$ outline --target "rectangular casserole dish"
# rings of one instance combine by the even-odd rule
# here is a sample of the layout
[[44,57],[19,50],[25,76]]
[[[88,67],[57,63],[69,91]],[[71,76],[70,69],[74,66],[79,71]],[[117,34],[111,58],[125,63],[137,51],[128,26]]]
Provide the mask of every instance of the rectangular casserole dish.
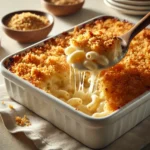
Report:
[[[150,115],[150,92],[148,91],[143,94],[130,102],[116,111],[110,115],[106,117],[100,118],[94,118],[78,111],[77,111],[67,104],[52,95],[45,92],[36,87],[30,83],[20,78],[5,68],[5,62],[11,61],[11,57],[16,54],[19,54],[28,51],[31,47],[35,47],[39,45],[43,44],[43,42],[51,38],[55,38],[61,34],[48,38],[42,41],[24,49],[21,51],[9,56],[5,58],[1,61],[1,71],[4,77],[7,90],[10,97],[19,103],[23,105],[43,118],[49,121],[56,126],[71,136],[85,145],[91,148],[95,149],[99,149],[104,147],[111,143],[136,125],[141,121]],[[112,16],[98,16],[79,25],[79,27],[85,24],[104,17],[109,18]],[[73,28],[65,32],[73,31],[74,27]]]

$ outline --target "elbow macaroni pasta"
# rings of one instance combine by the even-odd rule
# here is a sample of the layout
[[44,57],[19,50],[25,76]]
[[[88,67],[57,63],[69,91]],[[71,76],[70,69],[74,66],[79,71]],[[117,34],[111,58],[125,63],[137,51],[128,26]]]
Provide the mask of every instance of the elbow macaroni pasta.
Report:
[[75,51],[76,49],[77,48],[73,47],[69,46],[71,47],[67,47],[64,52],[65,52],[66,55],[69,55]]
[[68,100],[68,104],[70,104],[72,106],[76,107],[82,104],[82,99],[80,98],[72,98]]
[[70,54],[69,54],[67,58],[67,62],[70,64],[81,63],[85,58],[85,52],[82,50],[77,50],[75,51],[74,51]]
[[99,106],[100,100],[98,96],[94,94],[94,95],[91,96],[92,100],[87,106],[87,107],[91,112],[95,112],[98,106]]
[[67,91],[63,90],[58,90],[57,93],[58,97],[62,98],[66,100],[68,100],[70,97],[70,95]]
[[[107,66],[109,63],[109,61],[107,57],[103,55],[99,55],[98,53],[94,51],[90,51],[86,53],[86,52],[82,50],[78,50],[80,49],[74,46],[70,46],[68,47],[64,50],[64,51],[67,56],[67,62],[76,68],[81,69],[83,67],[87,68],[89,70],[96,70],[98,69],[98,65]],[[71,41],[70,43],[73,45],[73,44]]]
[[92,70],[97,70],[98,67],[97,64],[89,60],[85,60],[83,64],[87,69]]
[[109,63],[109,61],[106,56],[102,55],[100,55],[96,52],[92,51],[86,53],[86,58],[89,60],[94,61],[95,59],[96,63],[98,63],[100,65],[107,66]]

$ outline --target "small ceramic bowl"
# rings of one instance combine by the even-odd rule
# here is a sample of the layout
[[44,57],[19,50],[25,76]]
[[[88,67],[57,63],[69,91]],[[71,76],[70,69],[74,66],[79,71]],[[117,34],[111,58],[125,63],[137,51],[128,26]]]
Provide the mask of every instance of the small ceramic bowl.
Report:
[[51,4],[49,0],[41,0],[41,3],[45,9],[52,13],[53,15],[58,16],[64,16],[69,15],[75,13],[82,8],[83,4],[84,4],[85,0],[79,0],[79,3],[70,5],[56,5],[52,3]]
[[[33,10],[21,10],[23,11],[18,11],[10,13],[4,16],[1,20],[2,28],[5,33],[11,38],[21,43],[33,43],[41,40],[47,37],[48,33],[49,34],[53,27],[54,21],[54,20],[53,16],[47,13],[41,11]],[[8,27],[8,22],[10,21],[11,17],[15,15],[16,14],[20,14],[24,12],[29,12],[40,16],[44,16],[49,20],[49,24],[46,26],[45,26],[42,28],[34,30],[25,30],[27,31],[19,30],[15,30]]]

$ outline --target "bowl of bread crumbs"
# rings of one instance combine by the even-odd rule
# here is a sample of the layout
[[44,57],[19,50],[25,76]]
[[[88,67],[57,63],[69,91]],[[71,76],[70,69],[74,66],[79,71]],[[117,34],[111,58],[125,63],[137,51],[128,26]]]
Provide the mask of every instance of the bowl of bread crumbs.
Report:
[[82,8],[85,1],[86,0],[41,0],[41,3],[46,10],[50,12],[56,16],[64,16],[73,14],[77,12]]
[[21,10],[23,11],[18,11],[10,13],[4,16],[1,21],[2,27],[4,32],[11,38],[21,43],[33,43],[41,40],[47,37],[47,36],[53,28],[54,20],[53,16],[47,13],[41,11],[31,10]]

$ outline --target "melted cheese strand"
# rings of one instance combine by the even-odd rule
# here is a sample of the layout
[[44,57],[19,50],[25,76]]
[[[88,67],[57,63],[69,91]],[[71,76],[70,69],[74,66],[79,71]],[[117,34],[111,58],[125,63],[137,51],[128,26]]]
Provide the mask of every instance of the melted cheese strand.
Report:
[[72,82],[72,67],[70,65],[69,70],[69,83],[71,86]]
[[83,78],[83,80],[81,85],[82,89],[81,91],[85,92],[83,91],[85,91],[84,88],[84,84],[85,76],[85,72],[82,72],[83,76],[82,74]]
[[95,71],[91,72],[91,78],[89,90],[89,93],[92,93],[94,89],[94,84],[97,77],[98,71]]
[[76,69],[73,68],[73,72],[74,80],[74,94],[76,91],[76,84],[77,83],[76,79],[77,81],[76,76]]

